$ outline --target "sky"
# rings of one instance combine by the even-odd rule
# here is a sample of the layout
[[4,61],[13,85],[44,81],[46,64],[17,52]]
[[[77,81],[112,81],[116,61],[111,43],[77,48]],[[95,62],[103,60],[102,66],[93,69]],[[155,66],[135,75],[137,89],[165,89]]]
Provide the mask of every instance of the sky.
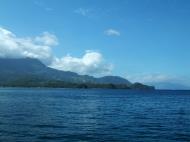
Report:
[[61,70],[67,70],[76,72],[80,74],[87,74],[96,76],[111,75],[118,75],[128,79],[133,82],[137,81],[149,84],[162,82],[167,83],[179,83],[183,86],[190,87],[190,0],[13,0],[0,0],[0,57],[16,58],[25,57],[32,57],[40,59],[45,65]]

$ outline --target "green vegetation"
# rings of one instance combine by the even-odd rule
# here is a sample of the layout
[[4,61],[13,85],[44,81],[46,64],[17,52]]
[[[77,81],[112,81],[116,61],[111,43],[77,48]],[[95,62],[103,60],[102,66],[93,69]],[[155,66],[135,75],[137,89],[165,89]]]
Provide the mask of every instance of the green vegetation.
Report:
[[112,83],[107,84],[103,84],[87,83],[77,83],[67,82],[55,80],[43,80],[39,78],[23,78],[21,79],[12,81],[1,83],[0,84],[1,87],[39,87],[56,88],[81,88],[85,89],[90,88],[100,88],[117,89],[145,89],[147,90],[154,89],[154,87],[147,86],[139,83],[137,85],[136,83],[130,86],[129,86],[125,84],[110,84]]
[[134,84],[123,78],[118,76],[106,76],[98,78],[92,77],[94,76],[83,75],[79,75],[75,73],[66,71],[61,71],[53,69],[48,67],[43,64],[38,60],[36,59],[27,58],[23,59],[0,59],[0,87],[39,87],[60,88],[101,88],[122,89],[154,89],[154,87],[149,86],[138,83]]

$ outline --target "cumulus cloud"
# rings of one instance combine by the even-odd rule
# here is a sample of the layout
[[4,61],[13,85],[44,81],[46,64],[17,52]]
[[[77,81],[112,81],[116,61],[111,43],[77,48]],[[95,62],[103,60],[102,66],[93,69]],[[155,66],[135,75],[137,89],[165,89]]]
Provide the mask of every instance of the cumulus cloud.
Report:
[[86,51],[84,55],[81,58],[73,57],[69,55],[66,56],[62,58],[56,58],[55,62],[50,66],[52,67],[61,70],[69,71],[73,71],[78,73],[81,74],[101,75],[110,74],[113,67],[113,65],[112,64],[108,64],[104,62],[104,60],[102,56],[99,52],[90,51]]
[[42,33],[40,36],[35,37],[35,41],[40,44],[43,44],[49,46],[54,46],[58,45],[58,41],[56,36],[47,32]]
[[104,34],[108,36],[120,36],[121,35],[120,32],[114,29],[109,29],[105,31],[104,30]]
[[47,65],[53,68],[59,69],[60,70],[71,71],[76,72],[80,74],[99,75],[103,75],[108,74],[110,73],[113,67],[111,64],[106,63],[101,53],[93,51],[86,51],[84,55],[81,58],[73,57],[69,55],[59,58],[54,55],[52,51],[52,47],[58,45],[58,40],[56,36],[47,32],[45,32],[38,36],[34,37],[21,37],[23,38],[18,37],[10,31],[0,27],[0,57],[3,58],[23,58],[25,57],[36,58],[40,60]]
[[21,38],[17,37],[16,35],[9,31],[5,29],[0,27],[0,57],[9,58],[18,58],[27,57],[40,59],[43,62],[47,64],[50,63],[53,58],[51,48],[49,45],[58,42],[55,40],[56,39],[51,37],[55,37],[49,33],[44,34],[40,36],[32,38],[31,37]]

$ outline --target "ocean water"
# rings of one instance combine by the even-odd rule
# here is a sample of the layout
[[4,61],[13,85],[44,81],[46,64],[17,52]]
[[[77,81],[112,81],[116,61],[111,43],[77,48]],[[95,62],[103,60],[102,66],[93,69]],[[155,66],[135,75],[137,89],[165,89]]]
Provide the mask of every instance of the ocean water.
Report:
[[121,142],[186,142],[190,142],[190,91],[143,91],[121,90],[85,89],[13,89],[9,88],[5,89],[1,88],[0,91],[0,142],[76,142]]

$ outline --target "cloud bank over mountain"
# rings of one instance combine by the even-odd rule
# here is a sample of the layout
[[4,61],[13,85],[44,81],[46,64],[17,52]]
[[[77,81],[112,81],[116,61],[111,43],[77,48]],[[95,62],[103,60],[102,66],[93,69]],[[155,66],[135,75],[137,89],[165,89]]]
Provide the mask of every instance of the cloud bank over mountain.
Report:
[[17,37],[15,34],[8,30],[4,28],[0,27],[0,57],[3,58],[23,58],[25,57],[36,58],[40,60],[47,65],[53,68],[66,71],[71,71],[76,72],[80,74],[86,74],[99,76],[103,75],[110,74],[113,68],[113,65],[105,62],[105,61],[102,54],[98,52],[92,51],[86,51],[82,57],[73,57],[69,55],[64,56],[61,58],[59,58],[53,53],[52,48],[57,45],[58,45],[58,40],[56,36],[50,33],[46,32],[45,32],[38,36],[34,37]]
[[61,70],[77,72],[80,74],[86,74],[99,75],[110,74],[112,69],[113,69],[113,65],[112,64],[108,64],[104,63],[104,60],[101,54],[97,52],[91,51],[86,51],[84,55],[81,58],[73,57],[69,55],[66,56],[61,58],[56,58],[51,67],[54,68]]

